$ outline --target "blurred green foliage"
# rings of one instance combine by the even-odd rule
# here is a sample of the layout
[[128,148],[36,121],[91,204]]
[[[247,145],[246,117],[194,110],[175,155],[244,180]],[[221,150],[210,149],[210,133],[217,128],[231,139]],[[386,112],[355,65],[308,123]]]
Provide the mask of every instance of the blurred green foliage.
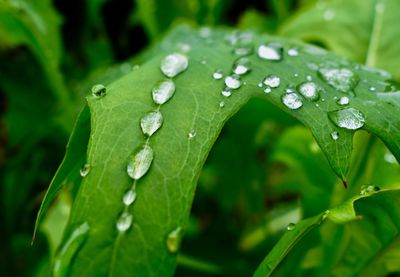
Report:
[[[108,84],[122,76],[146,59],[166,32],[177,24],[184,23],[196,26],[216,26],[227,25],[299,39],[319,45],[352,60],[388,70],[394,77],[395,82],[400,81],[400,47],[396,41],[400,33],[397,15],[400,11],[397,0],[267,0],[263,1],[217,0],[195,0],[189,1],[167,0],[87,0],[83,1],[41,0],[0,0],[0,181],[1,185],[0,236],[0,275],[5,276],[47,276],[52,257],[61,240],[60,234],[67,220],[72,199],[75,193],[72,184],[75,176],[68,176],[64,191],[51,206],[36,237],[35,245],[31,246],[35,217],[48,185],[62,160],[69,135],[91,85],[96,82]],[[359,133],[354,142],[354,154],[347,192],[333,173],[321,151],[308,130],[288,115],[262,100],[252,100],[227,123],[208,158],[200,177],[187,233],[182,246],[176,276],[206,276],[210,275],[249,276],[277,242],[289,223],[316,215],[331,207],[335,207],[359,192],[363,184],[374,184],[382,188],[395,189],[400,187],[400,169],[393,156],[380,141],[365,133]],[[343,226],[329,223],[313,230],[297,244],[276,271],[276,276],[324,276],[344,259],[336,274],[346,274],[353,264],[341,253],[349,247],[354,256],[361,255],[348,246],[356,234],[373,227],[353,224]],[[363,276],[380,276],[400,271],[394,266],[396,259],[390,260],[387,271],[367,273]],[[380,20],[374,12],[380,2],[385,4],[384,14]],[[370,36],[377,27],[380,36]],[[366,204],[360,204],[359,210],[368,210]],[[374,51],[373,57],[368,59],[370,51]]]

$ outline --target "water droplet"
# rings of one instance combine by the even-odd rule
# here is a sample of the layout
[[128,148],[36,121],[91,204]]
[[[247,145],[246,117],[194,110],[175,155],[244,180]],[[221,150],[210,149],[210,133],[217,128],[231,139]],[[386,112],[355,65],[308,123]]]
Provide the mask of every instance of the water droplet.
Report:
[[335,16],[335,12],[333,10],[329,9],[325,10],[325,11],[323,15],[323,17],[325,21],[329,21],[333,20]]
[[195,139],[193,138],[197,135],[196,134],[195,130],[191,130],[188,134],[188,136],[189,140]]
[[339,133],[337,131],[333,131],[331,134],[332,139],[336,141],[337,140],[339,139]]
[[58,277],[65,276],[69,276],[68,272],[70,268],[71,261],[78,250],[87,238],[89,230],[89,226],[87,221],[76,228],[72,233],[68,239],[61,248],[57,254],[55,260],[53,270],[53,276]]
[[104,97],[106,94],[106,87],[104,85],[100,84],[97,84],[93,86],[91,90],[93,97],[98,98]]
[[204,59],[199,62],[204,65],[207,64],[207,60]]
[[364,116],[361,112],[356,109],[352,108],[348,108],[329,113],[329,117],[334,123],[340,127],[351,130],[356,130],[364,126],[365,121],[365,117]]
[[264,44],[259,46],[258,51],[257,49],[258,56],[262,59],[264,59],[274,61],[280,61],[282,58],[283,47],[279,44],[275,43],[271,43],[266,45]]
[[176,76],[180,73],[184,71],[188,68],[188,59],[185,55],[177,53],[174,53],[167,56],[161,61],[160,68],[161,70],[166,76],[171,78]]
[[123,201],[124,205],[129,206],[136,200],[136,191],[131,189],[129,190],[125,193],[123,197]]
[[344,93],[349,93],[357,84],[359,80],[357,76],[351,71],[347,69],[341,68],[343,69],[333,68],[323,68],[319,70],[319,73],[323,80],[327,81],[326,82],[337,90]]
[[222,108],[225,106],[225,102],[223,101],[222,100],[219,104],[219,107]]
[[295,229],[295,224],[293,223],[289,223],[287,227],[287,230],[290,231]]
[[290,56],[295,57],[293,56],[298,56],[299,54],[298,50],[295,48],[290,48],[289,50],[288,48],[287,54]]
[[284,94],[282,97],[282,101],[284,105],[290,109],[295,110],[300,108],[303,104],[300,97],[297,93],[290,93],[288,94]]
[[241,56],[250,55],[253,51],[253,34],[249,32],[234,32],[234,33],[228,36],[227,39],[230,44],[234,47],[233,52],[236,55]]
[[173,81],[168,79],[168,80],[159,81],[153,88],[152,91],[152,96],[153,100],[156,104],[161,105],[165,103],[174,95],[175,89],[175,85]]
[[372,86],[368,89],[371,91],[376,91],[376,87]]
[[231,95],[231,91],[229,89],[225,89],[221,91],[221,94],[225,97],[230,97]]
[[133,215],[127,212],[123,212],[118,219],[116,223],[116,227],[119,232],[124,232],[128,230],[131,226],[133,221]]
[[343,96],[342,98],[341,96],[337,102],[339,105],[348,105],[350,101],[350,100],[347,96]]
[[130,177],[136,180],[140,179],[143,176],[147,173],[149,169],[154,157],[152,148],[148,145],[144,145],[139,151],[130,157],[127,168],[127,172]]
[[263,82],[264,84],[272,88],[276,88],[280,86],[280,78],[278,76],[274,75],[270,75],[266,77]]
[[80,176],[82,177],[86,177],[89,173],[91,169],[91,165],[89,164],[85,164],[81,167],[80,172]]
[[305,98],[310,100],[313,101],[317,100],[319,97],[319,93],[320,89],[315,83],[311,82],[306,82],[299,85],[298,90]]
[[263,87],[263,83],[261,81],[259,84],[258,82],[258,87],[262,88]]
[[272,92],[270,91],[272,91],[270,87],[266,87],[264,90],[264,93],[268,94]]
[[360,196],[361,195],[367,195],[380,191],[380,188],[378,186],[370,185],[365,185],[361,186]]
[[124,74],[125,74],[129,73],[132,69],[132,65],[128,62],[125,62],[121,64],[120,67],[120,71]]
[[307,81],[311,82],[313,79],[311,75],[307,75],[306,77]]
[[395,156],[389,151],[387,151],[384,155],[384,160],[389,163],[392,164],[396,164],[397,161]]
[[179,51],[186,53],[190,51],[191,50],[191,46],[189,44],[185,43],[179,43],[178,46]]
[[225,83],[228,88],[233,89],[237,89],[241,86],[241,82],[239,78],[239,76],[235,75],[230,75],[232,76],[227,76],[225,79]]
[[163,117],[160,111],[155,111],[154,112],[150,112],[148,113],[140,119],[140,125],[143,133],[148,136],[152,136],[162,125],[163,121]]
[[300,74],[296,73],[295,72],[294,77],[298,78],[296,77],[299,77],[299,75]]
[[179,249],[182,238],[182,228],[180,227],[178,227],[169,233],[167,238],[166,243],[167,248],[170,253],[176,253],[178,250]]
[[214,72],[212,76],[213,76],[214,79],[219,80],[223,78],[223,74],[222,70],[218,70]]
[[242,75],[248,73],[250,70],[251,63],[249,59],[247,58],[239,58],[235,63],[233,67],[233,72],[238,75]]

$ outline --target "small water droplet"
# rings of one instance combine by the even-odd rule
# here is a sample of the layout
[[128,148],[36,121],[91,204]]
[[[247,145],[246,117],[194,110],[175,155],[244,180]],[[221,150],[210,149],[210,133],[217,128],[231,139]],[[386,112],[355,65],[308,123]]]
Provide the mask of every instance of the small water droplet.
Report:
[[197,135],[196,134],[195,130],[191,130],[188,134],[188,136],[189,140],[195,139],[193,138]]
[[214,75],[212,75],[214,79],[219,80],[223,78],[223,74],[222,70],[217,70],[212,74]]
[[225,102],[223,101],[222,100],[219,104],[219,107],[222,108],[225,106]]
[[152,96],[153,100],[156,104],[161,105],[165,103],[174,95],[175,89],[175,85],[173,81],[169,79],[161,81],[159,81],[152,89]]
[[275,43],[269,43],[271,44],[266,44],[260,45],[257,51],[258,55],[261,59],[264,59],[272,61],[280,61],[282,58],[283,47],[279,44]]
[[372,86],[368,89],[371,91],[376,91],[376,87]]
[[207,60],[204,59],[199,62],[204,65],[207,64]]
[[123,201],[124,205],[129,206],[136,200],[136,191],[131,189],[130,189],[124,194],[123,199]]
[[298,88],[299,93],[303,95],[306,99],[308,99],[312,101],[316,101],[319,97],[319,93],[320,89],[315,83],[311,82],[307,82],[300,84]]
[[331,134],[332,139],[336,141],[337,140],[339,139],[339,133],[337,131],[333,131]]
[[80,171],[80,175],[81,177],[85,177],[89,174],[91,169],[91,165],[89,164],[85,164],[81,167]]
[[149,169],[154,157],[152,148],[148,145],[144,145],[141,149],[130,157],[127,168],[127,172],[129,176],[133,179],[137,180],[139,179],[147,173]]
[[300,74],[296,73],[295,72],[294,77],[298,78],[296,77],[299,77],[299,75]]
[[268,94],[271,93],[272,89],[270,87],[266,87],[264,90],[264,93]]
[[170,253],[176,253],[179,249],[182,238],[182,228],[180,227],[178,227],[169,233],[167,238],[166,243],[167,248]]
[[241,84],[241,82],[239,78],[239,76],[235,75],[230,75],[232,76],[227,76],[225,79],[225,83],[228,88],[232,89],[236,89],[240,88]]
[[229,89],[225,89],[221,91],[221,94],[225,97],[230,97],[231,95],[231,91]]
[[350,101],[350,100],[347,96],[343,96],[342,98],[341,96],[337,102],[339,105],[348,105]]
[[154,112],[150,112],[148,113],[140,119],[140,126],[143,133],[148,136],[152,136],[162,125],[163,121],[163,117],[160,111],[155,111]]
[[303,106],[303,102],[301,100],[300,96],[296,93],[290,93],[288,94],[284,94],[282,97],[282,101],[284,105],[290,109],[295,110],[300,108]]
[[106,87],[104,85],[100,84],[97,84],[93,86],[91,90],[93,97],[98,98],[104,97],[106,94]]
[[278,76],[274,75],[270,75],[266,77],[263,82],[264,84],[272,88],[276,88],[280,86],[280,78]]
[[365,122],[365,118],[363,114],[359,111],[356,109],[352,108],[348,108],[329,113],[329,118],[339,127],[351,130],[355,130],[359,129],[364,126]]
[[307,81],[311,82],[313,79],[311,75],[307,75],[306,78]]
[[329,21],[333,20],[335,16],[335,12],[333,10],[329,9],[325,10],[325,11],[323,15],[323,17],[325,21]]
[[337,90],[344,93],[349,93],[357,84],[359,80],[358,78],[351,70],[343,68],[339,69],[337,68],[322,68],[318,71],[323,80],[327,81],[326,82]]
[[133,215],[127,212],[123,212],[118,219],[116,223],[116,227],[119,232],[124,232],[128,230],[131,226],[133,221]]
[[285,90],[286,93],[294,93],[295,92],[294,88],[289,85]]
[[258,82],[258,87],[261,88],[263,87],[263,83],[261,81],[259,84]]
[[295,224],[293,223],[289,223],[287,227],[287,230],[290,231],[295,229]]
[[239,58],[235,63],[233,67],[233,72],[237,75],[243,75],[249,72],[250,70],[251,63],[249,59],[247,58]]
[[56,255],[54,263],[53,272],[53,276],[57,277],[68,276],[68,272],[70,268],[71,261],[74,257],[78,250],[86,240],[90,228],[87,222],[85,222],[78,226],[72,233],[69,237],[67,241],[63,244],[61,248]]
[[384,160],[389,163],[392,164],[396,164],[397,161],[395,156],[389,151],[387,151],[384,155]]
[[171,78],[176,76],[187,69],[189,63],[188,59],[185,55],[177,53],[173,53],[173,54],[168,55],[161,61],[160,68],[164,75]]
[[287,54],[292,57],[300,55],[299,54],[299,53],[297,49],[295,48],[290,48],[289,50],[288,48]]

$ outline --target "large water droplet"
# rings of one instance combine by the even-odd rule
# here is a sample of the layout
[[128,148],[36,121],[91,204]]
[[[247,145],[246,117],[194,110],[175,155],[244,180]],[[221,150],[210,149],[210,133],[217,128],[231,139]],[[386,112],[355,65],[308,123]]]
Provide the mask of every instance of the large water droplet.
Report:
[[131,189],[129,190],[125,193],[123,197],[123,201],[124,205],[129,206],[136,200],[136,191]]
[[359,80],[359,78],[351,70],[343,68],[339,69],[340,68],[321,68],[320,70],[319,68],[319,73],[323,80],[327,81],[326,82],[337,90],[344,93],[348,93],[352,91],[357,84]]
[[282,97],[282,101],[284,105],[290,109],[295,110],[300,108],[301,106],[302,108],[303,103],[300,97],[297,93],[287,93],[289,94],[284,94]]
[[258,50],[257,51],[259,57],[263,59],[274,61],[280,61],[282,58],[283,47],[279,44],[275,43],[271,43],[266,45],[264,44],[259,46]]
[[319,97],[319,91],[320,89],[317,84],[316,84],[312,82],[306,82],[299,85],[298,90],[305,98],[310,100],[313,101],[317,100]]
[[329,118],[338,126],[347,129],[352,130],[356,130],[362,127],[365,123],[365,118],[363,114],[361,112],[356,109],[352,108],[348,108],[329,113]]
[[241,86],[241,82],[239,78],[239,76],[235,75],[230,75],[232,76],[227,76],[225,79],[225,83],[228,88],[233,89],[237,89]]
[[161,70],[166,76],[171,78],[176,76],[180,73],[184,71],[188,68],[188,63],[189,65],[188,59],[185,55],[177,53],[174,53],[167,56],[161,61],[160,68]]
[[100,84],[97,84],[93,86],[91,90],[92,94],[95,98],[100,98],[105,96],[106,94],[106,87],[104,85]]
[[222,70],[218,70],[214,72],[212,76],[213,76],[214,79],[219,80],[223,78],[223,74]]
[[153,100],[156,104],[161,105],[165,103],[174,95],[175,89],[175,85],[173,81],[168,79],[168,80],[159,81],[152,89],[152,96]]
[[152,148],[148,145],[144,145],[142,149],[141,149],[136,153],[130,157],[127,168],[127,172],[130,177],[136,180],[140,179],[143,176],[147,173],[149,169],[154,157]]
[[272,88],[276,88],[280,86],[280,78],[278,76],[274,75],[270,75],[266,77],[263,82],[264,84]]
[[59,251],[56,256],[53,269],[53,276],[58,277],[64,276],[68,276],[68,272],[70,268],[71,261],[78,250],[84,242],[88,235],[89,227],[88,223],[85,222],[79,226],[75,229]]
[[247,58],[239,58],[235,63],[233,67],[233,72],[238,75],[242,75],[248,73],[250,70],[251,63],[249,59]]
[[287,230],[290,231],[295,229],[295,224],[293,223],[289,223],[287,227]]
[[143,133],[148,136],[152,136],[162,125],[163,121],[163,117],[160,111],[155,111],[154,112],[150,112],[141,118],[140,123],[141,128]]
[[85,164],[81,167],[80,171],[80,175],[81,177],[85,177],[89,174],[91,169],[91,165],[89,164]]
[[348,105],[350,101],[350,100],[347,96],[343,96],[342,98],[341,96],[337,102],[339,105]]
[[337,140],[339,139],[339,133],[337,131],[333,131],[331,134],[332,139],[336,141]]
[[127,212],[123,212],[118,219],[116,223],[116,227],[118,231],[123,232],[127,231],[131,226],[133,221],[133,215]]
[[167,238],[166,243],[167,248],[170,253],[175,253],[178,251],[182,238],[182,228],[180,227],[178,227],[169,233]]

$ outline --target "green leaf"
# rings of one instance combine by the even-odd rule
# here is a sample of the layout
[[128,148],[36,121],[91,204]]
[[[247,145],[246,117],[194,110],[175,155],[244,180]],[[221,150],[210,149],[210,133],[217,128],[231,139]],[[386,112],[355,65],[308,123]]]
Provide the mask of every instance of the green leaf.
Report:
[[[279,42],[284,46],[283,60],[276,62],[258,58],[255,54],[247,56],[252,64],[250,73],[241,77],[243,84],[228,97],[222,96],[223,80],[216,80],[211,77],[215,70],[222,70],[225,75],[231,74],[232,66],[238,57],[233,52],[233,46],[225,41],[226,36],[235,36],[239,34],[221,30],[211,31],[205,39],[204,34],[184,27],[177,29],[162,42],[156,55],[149,59],[140,69],[128,74],[108,86],[105,97],[87,97],[91,114],[91,132],[86,159],[91,166],[91,172],[83,179],[73,205],[71,216],[65,235],[64,242],[69,241],[76,227],[86,223],[89,227],[87,240],[83,243],[69,267],[71,275],[96,275],[123,276],[133,272],[138,275],[149,276],[171,276],[175,268],[176,254],[168,252],[167,239],[172,231],[185,228],[188,218],[198,176],[208,154],[224,123],[252,97],[261,97],[283,109],[310,128],[316,140],[327,157],[332,167],[340,177],[345,178],[349,162],[353,132],[336,126],[327,114],[344,108],[337,103],[337,98],[346,95],[350,98],[349,106],[360,111],[365,117],[365,129],[380,136],[399,159],[400,119],[392,117],[400,103],[388,91],[384,101],[379,93],[370,92],[370,86],[375,86],[378,91],[383,91],[387,81],[385,76],[369,69],[349,62],[315,47],[274,37],[251,34],[254,48],[264,43]],[[176,93],[169,102],[159,107],[152,102],[151,89],[161,80],[165,78],[160,71],[160,63],[166,55],[178,51],[181,44],[188,44],[191,49],[187,54],[189,61],[188,69],[173,79],[176,86]],[[315,66],[322,67],[346,68],[358,76],[360,81],[351,94],[344,94],[325,82],[315,70]],[[304,106],[295,110],[287,108],[281,101],[286,87],[296,87],[307,80],[307,76],[311,76],[314,83],[321,87],[320,98],[316,103],[299,96]],[[153,149],[154,157],[149,172],[133,184],[126,171],[129,158],[144,145],[148,145]],[[146,113],[159,109],[164,119],[162,126],[151,138],[145,138],[138,123]],[[258,85],[268,74],[275,74],[281,78],[280,86],[267,95]],[[127,190],[136,186],[137,198],[132,206],[125,207],[122,199]],[[117,232],[116,223],[122,212],[126,212],[123,217],[127,223],[132,219],[133,225],[125,232]],[[293,57],[285,53],[291,47],[297,48],[300,55]],[[339,133],[339,140],[333,140],[330,134],[335,131]],[[136,165],[146,171],[141,159]],[[173,241],[178,242],[178,238],[170,237]],[[387,98],[391,99],[391,104],[386,102]]]
[[[348,276],[384,276],[389,273],[400,269],[397,261],[400,254],[398,246],[400,241],[400,210],[397,204],[400,200],[400,190],[386,190],[375,193],[360,195],[354,197],[337,207],[314,217],[303,220],[296,224],[294,229],[286,232],[272,250],[262,262],[253,276],[270,276],[292,248],[293,248],[306,233],[318,226],[327,219],[339,224],[345,224],[352,228],[350,241],[347,241],[346,249],[341,249],[342,255],[333,267],[321,275]],[[325,255],[330,259],[334,259],[336,255]]]
[[[358,62],[387,70],[392,73],[396,80],[400,79],[399,59],[400,53],[400,48],[397,42],[400,32],[397,23],[400,10],[400,2],[396,0],[335,0],[331,1],[325,1],[301,10],[281,28],[280,34],[291,37],[301,39],[307,41],[320,43],[337,53]],[[352,23],[357,21],[357,25]]]

